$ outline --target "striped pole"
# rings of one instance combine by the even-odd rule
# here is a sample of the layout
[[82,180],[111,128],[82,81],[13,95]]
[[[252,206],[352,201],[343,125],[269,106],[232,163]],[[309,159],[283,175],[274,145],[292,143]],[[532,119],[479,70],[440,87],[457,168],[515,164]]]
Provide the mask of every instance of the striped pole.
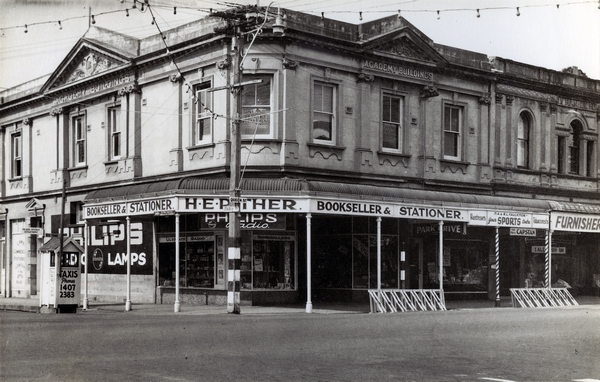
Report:
[[500,266],[500,254],[499,231],[499,227],[496,227],[495,230],[495,285],[495,290],[496,294],[495,299],[495,307],[501,307],[500,292],[500,274],[499,270]]
[[381,279],[382,275],[381,252],[381,224],[382,218],[377,216],[376,220],[377,224],[377,287],[380,300],[381,298]]
[[443,230],[444,222],[440,220],[438,224],[439,228],[438,236],[439,246],[439,284],[440,294],[443,298],[443,243],[444,239]]
[[552,238],[552,234],[550,230],[546,231],[545,246],[545,283],[547,288],[551,288],[551,261],[552,243],[551,245]]

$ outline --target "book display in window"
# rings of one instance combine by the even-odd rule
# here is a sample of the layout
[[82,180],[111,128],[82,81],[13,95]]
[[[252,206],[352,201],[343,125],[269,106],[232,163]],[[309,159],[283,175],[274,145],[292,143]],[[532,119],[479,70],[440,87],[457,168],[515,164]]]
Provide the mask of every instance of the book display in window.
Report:
[[206,240],[210,239],[210,241],[205,241],[189,242],[188,244],[186,256],[187,264],[187,271],[188,287],[197,287],[214,288],[215,274],[214,275],[215,266],[214,236],[202,238]]

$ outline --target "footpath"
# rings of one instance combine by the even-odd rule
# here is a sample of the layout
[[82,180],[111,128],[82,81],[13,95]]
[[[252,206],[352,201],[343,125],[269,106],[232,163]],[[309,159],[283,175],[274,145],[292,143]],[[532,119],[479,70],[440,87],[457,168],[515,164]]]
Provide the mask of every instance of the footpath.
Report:
[[[137,304],[133,301],[130,312],[125,312],[125,304],[112,304],[94,303],[89,305],[88,311],[115,313],[119,312],[136,315],[163,315],[167,314],[192,315],[227,314],[225,305],[198,305],[182,304],[180,312],[174,314],[174,306],[170,304]],[[313,303],[312,314],[369,313],[369,304],[349,303]],[[243,314],[297,314],[306,313],[305,304],[295,304],[293,305],[265,306],[247,306],[243,305],[239,308]],[[24,299],[14,298],[0,298],[0,311],[16,311],[40,313],[39,299],[35,298]],[[451,300],[446,302],[446,310],[487,309],[497,309],[493,300]],[[580,306],[591,306],[600,309],[600,297],[590,296],[577,296],[576,300]],[[502,297],[500,308],[513,308],[510,297]],[[79,307],[76,313],[86,313]]]

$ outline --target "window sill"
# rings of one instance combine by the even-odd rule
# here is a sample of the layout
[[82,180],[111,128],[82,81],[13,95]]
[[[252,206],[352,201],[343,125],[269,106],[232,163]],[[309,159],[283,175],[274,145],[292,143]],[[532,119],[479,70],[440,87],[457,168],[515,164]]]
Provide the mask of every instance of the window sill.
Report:
[[467,162],[454,159],[447,159],[443,158],[445,159],[440,159],[440,162],[443,163],[467,166],[471,164],[470,162]]
[[409,154],[405,154],[401,152],[379,150],[378,152],[377,150],[377,154],[381,156],[387,156],[405,158],[411,158],[411,155]]
[[68,168],[69,173],[70,172],[75,171],[87,170],[88,168],[88,166],[86,165],[79,165],[72,167]]
[[312,148],[322,148],[326,149],[342,151],[346,149],[347,148],[343,146],[339,146],[332,144],[320,143],[314,142],[310,142],[306,144]]
[[215,143],[202,143],[204,144],[199,144],[187,147],[186,146],[186,150],[191,151],[199,150],[204,149],[214,148],[216,146]]
[[241,141],[243,142],[241,143],[248,143],[252,142],[257,143],[271,143],[276,142],[274,143],[279,143],[283,142],[279,139],[271,138],[255,138],[253,141],[252,137],[242,137]]
[[18,177],[13,177],[8,179],[8,182],[18,182],[23,180],[23,176],[16,176]]

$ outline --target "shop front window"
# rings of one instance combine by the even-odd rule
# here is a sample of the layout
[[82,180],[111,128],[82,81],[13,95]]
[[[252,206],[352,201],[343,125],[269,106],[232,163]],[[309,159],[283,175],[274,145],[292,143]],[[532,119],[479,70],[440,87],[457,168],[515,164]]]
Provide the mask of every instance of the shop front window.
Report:
[[[216,255],[215,246],[215,234],[183,234],[180,236],[179,251],[180,255],[179,268],[179,285],[182,287],[191,287],[214,288],[216,283],[215,276]],[[161,286],[175,286],[175,240],[174,236],[159,236],[160,268],[159,273]]]
[[295,278],[296,266],[295,249],[295,236],[291,234],[256,233],[255,231],[245,231],[242,235],[240,278],[242,289],[250,289],[291,290],[296,289]]
[[451,292],[454,291],[487,291],[488,281],[488,268],[487,261],[488,257],[487,246],[479,243],[469,242],[468,243],[447,241],[449,242],[444,246],[443,261],[443,267],[444,271],[443,280],[444,290]]

